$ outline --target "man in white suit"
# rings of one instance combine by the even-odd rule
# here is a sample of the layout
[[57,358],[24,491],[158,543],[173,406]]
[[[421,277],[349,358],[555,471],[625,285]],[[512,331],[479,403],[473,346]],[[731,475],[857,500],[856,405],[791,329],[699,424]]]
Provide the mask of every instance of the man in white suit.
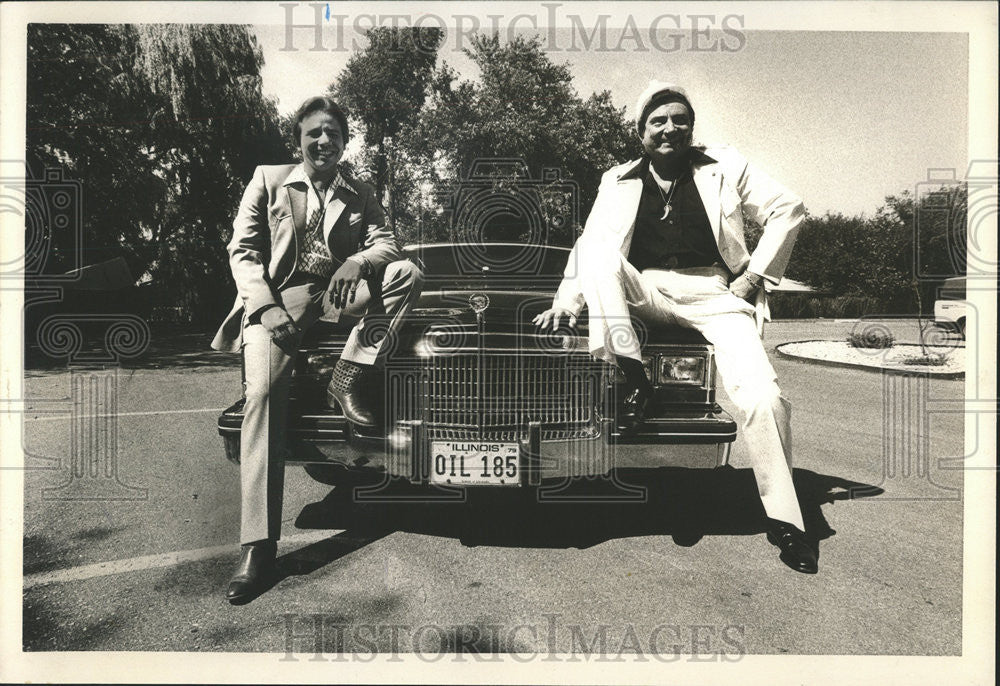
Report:
[[[732,148],[705,148],[692,145],[695,113],[686,92],[680,87],[654,80],[640,96],[636,106],[636,123],[644,151],[642,158],[615,167],[605,173],[583,233],[572,252],[552,307],[534,318],[538,326],[557,328],[564,318],[572,327],[586,303],[589,314],[589,346],[592,354],[622,369],[627,386],[618,419],[627,430],[641,424],[652,389],[641,363],[641,352],[631,317],[651,323],[680,325],[697,329],[714,345],[718,369],[729,395],[744,416],[743,430],[761,497],[768,519],[768,539],[780,548],[782,562],[802,573],[817,572],[817,555],[806,534],[791,475],[790,403],[782,396],[755,322],[768,316],[763,282],[779,283],[785,270],[805,211],[801,200],[751,164]],[[747,251],[744,234],[744,215],[765,228],[754,253]]]

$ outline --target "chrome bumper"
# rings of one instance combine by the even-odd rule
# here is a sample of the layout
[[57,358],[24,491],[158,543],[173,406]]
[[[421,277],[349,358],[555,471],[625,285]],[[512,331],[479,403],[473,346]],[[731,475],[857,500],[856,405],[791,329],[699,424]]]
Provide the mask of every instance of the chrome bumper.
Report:
[[[722,409],[683,417],[652,420],[634,435],[624,436],[615,430],[610,419],[603,420],[595,437],[543,441],[541,422],[531,422],[520,431],[522,486],[538,485],[545,479],[605,475],[614,469],[670,467],[708,468],[727,464],[736,432],[735,422]],[[430,474],[429,437],[422,421],[400,421],[387,436],[366,436],[356,433],[342,417],[328,415],[302,416],[296,426],[290,427],[288,463],[335,464],[384,472],[420,485],[428,483]],[[227,455],[234,461],[238,458],[241,414],[237,403],[219,418],[219,432],[226,440]]]

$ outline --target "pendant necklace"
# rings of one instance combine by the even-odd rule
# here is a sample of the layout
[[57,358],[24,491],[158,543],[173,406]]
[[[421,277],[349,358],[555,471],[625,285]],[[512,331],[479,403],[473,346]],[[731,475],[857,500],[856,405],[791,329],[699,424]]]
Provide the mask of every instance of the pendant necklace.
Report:
[[663,214],[660,219],[660,221],[668,220],[667,219],[672,209],[672,200],[679,181],[680,177],[670,182],[671,185],[668,193],[664,193],[663,189],[661,185],[659,176],[651,170],[653,174],[655,184],[665,204]]

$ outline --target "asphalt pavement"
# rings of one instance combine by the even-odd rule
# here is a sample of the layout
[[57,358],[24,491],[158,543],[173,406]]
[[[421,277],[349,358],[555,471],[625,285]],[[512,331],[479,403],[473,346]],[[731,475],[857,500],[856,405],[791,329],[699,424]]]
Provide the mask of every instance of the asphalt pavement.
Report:
[[[239,396],[239,366],[236,357],[206,351],[207,338],[191,335],[155,339],[149,354],[119,370],[30,369],[25,380],[24,643],[25,650],[259,651],[285,654],[289,647],[304,660],[320,645],[323,653],[477,653],[678,654],[683,659],[726,660],[749,654],[958,655],[961,651],[963,528],[963,449],[962,380],[909,378],[785,359],[772,352],[783,341],[844,337],[854,324],[828,320],[772,322],[764,337],[784,392],[793,404],[795,478],[808,527],[820,538],[819,575],[800,575],[783,566],[764,536],[762,514],[741,439],[735,445],[730,469],[622,469],[620,480],[645,489],[642,501],[535,503],[509,491],[457,504],[358,503],[348,488],[323,486],[292,466],[286,476],[280,582],[248,606],[231,607],[222,596],[238,554],[239,469],[225,460],[215,425],[218,412]],[[110,407],[116,419],[82,426],[71,419],[74,387],[99,415]],[[101,454],[107,473],[73,473],[73,454]],[[915,323],[890,322],[901,341],[917,338]],[[114,396],[117,405],[94,404]]]

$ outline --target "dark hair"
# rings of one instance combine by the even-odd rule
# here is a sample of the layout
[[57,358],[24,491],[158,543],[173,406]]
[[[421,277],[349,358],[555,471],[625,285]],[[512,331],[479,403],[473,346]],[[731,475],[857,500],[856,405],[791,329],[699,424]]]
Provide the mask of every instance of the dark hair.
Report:
[[688,99],[682,94],[672,90],[665,90],[656,94],[643,109],[640,117],[637,123],[637,128],[641,137],[643,133],[646,120],[651,112],[658,107],[669,102],[678,102],[684,105],[690,114],[692,127],[694,126],[695,118],[695,112]]
[[323,111],[337,119],[341,129],[344,145],[349,139],[349,130],[347,117],[344,111],[332,98],[325,96],[313,96],[303,102],[293,116],[293,126],[292,133],[293,143],[297,147],[300,142],[302,120],[311,113],[318,111]]

